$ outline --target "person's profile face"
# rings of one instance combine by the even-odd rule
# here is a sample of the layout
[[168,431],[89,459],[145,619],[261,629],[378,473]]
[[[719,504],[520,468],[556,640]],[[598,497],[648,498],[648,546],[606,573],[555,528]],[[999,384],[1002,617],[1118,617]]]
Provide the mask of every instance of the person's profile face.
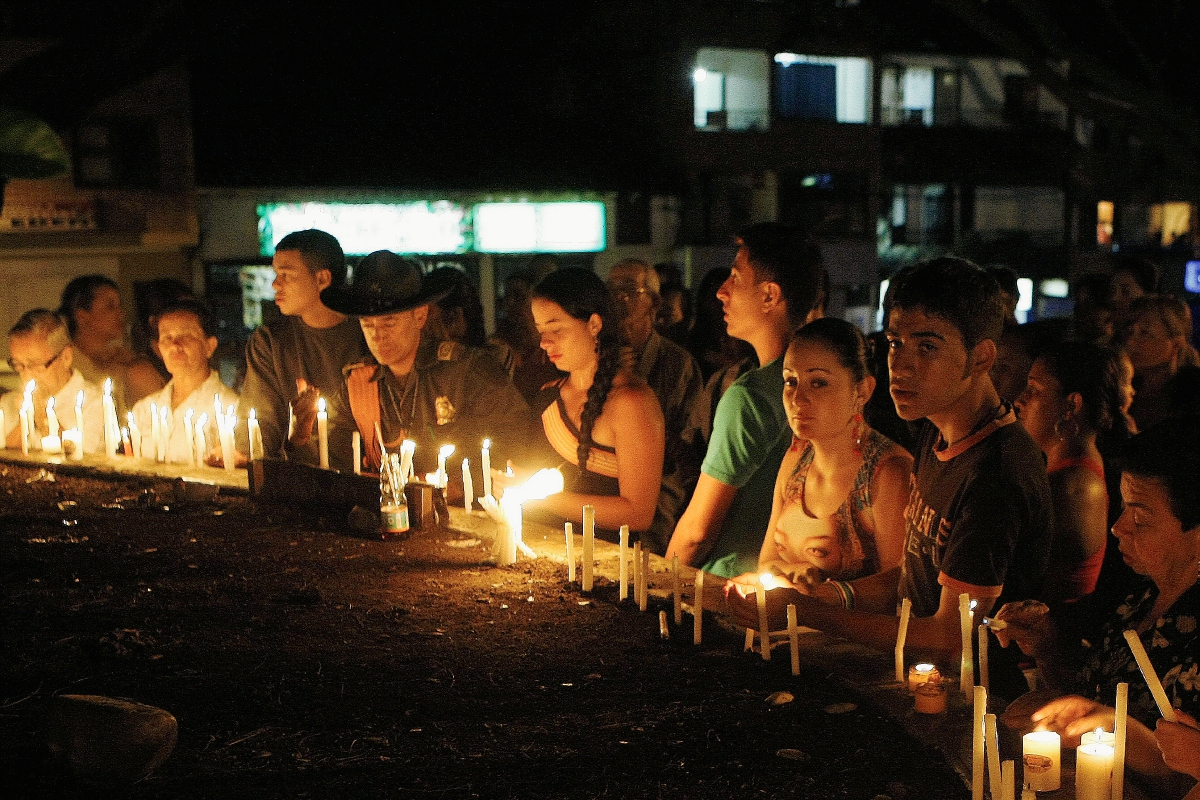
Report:
[[298,316],[320,304],[320,292],[323,287],[304,261],[301,252],[294,250],[280,250],[275,253],[272,260],[272,265],[275,275],[272,285],[275,295],[275,301],[281,313],[287,316]]
[[921,308],[896,308],[891,309],[885,334],[888,342],[889,389],[898,414],[904,420],[913,421],[948,411],[961,398],[969,384],[969,354],[958,329],[945,318],[927,313]]
[[1044,358],[1036,359],[1029,371],[1026,388],[1016,400],[1015,407],[1021,422],[1039,448],[1048,453],[1055,441],[1059,424],[1068,413],[1068,404],[1059,381],[1049,368]]
[[746,341],[755,329],[755,322],[762,318],[765,299],[763,285],[758,279],[749,258],[749,252],[745,246],[739,246],[728,278],[717,291],[717,297],[721,304],[728,335]]
[[1172,570],[1179,568],[1181,558],[1189,558],[1194,569],[1194,556],[1184,556],[1192,551],[1180,521],[1172,511],[1167,490],[1159,480],[1126,473],[1121,477],[1121,493],[1124,509],[1111,531],[1117,537],[1122,557],[1135,572],[1159,580]]

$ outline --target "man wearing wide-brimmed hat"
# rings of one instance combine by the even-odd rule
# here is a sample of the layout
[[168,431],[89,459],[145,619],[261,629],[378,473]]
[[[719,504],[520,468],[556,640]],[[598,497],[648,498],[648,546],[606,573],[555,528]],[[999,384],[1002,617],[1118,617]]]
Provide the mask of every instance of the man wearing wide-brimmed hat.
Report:
[[[378,470],[380,452],[374,426],[378,423],[389,452],[407,438],[417,443],[414,465],[418,473],[434,470],[439,447],[453,443],[457,451],[452,464],[471,457],[476,487],[483,486],[478,453],[484,437],[493,440],[493,463],[503,464],[506,458],[528,458],[527,442],[537,441],[538,423],[522,396],[514,387],[503,367],[486,350],[451,342],[439,342],[422,335],[430,305],[447,291],[423,283],[419,265],[388,251],[377,251],[365,257],[354,270],[351,282],[344,288],[328,288],[320,294],[323,304],[338,312],[358,318],[372,357],[345,367],[344,395],[363,440],[364,466],[369,470]],[[450,481],[451,489],[459,489],[459,481]]]

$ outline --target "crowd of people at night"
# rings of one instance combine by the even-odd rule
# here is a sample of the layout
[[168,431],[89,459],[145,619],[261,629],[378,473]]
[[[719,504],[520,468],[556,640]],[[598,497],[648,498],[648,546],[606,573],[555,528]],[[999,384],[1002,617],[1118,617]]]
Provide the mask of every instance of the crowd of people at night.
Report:
[[[550,465],[561,468],[565,490],[525,504],[527,514],[580,524],[583,505],[594,507],[598,535],[612,539],[625,524],[649,551],[724,579],[729,614],[747,627],[757,627],[764,572],[773,576],[766,609],[773,628],[793,605],[801,624],[887,652],[897,640],[902,600],[911,604],[907,646],[935,662],[955,663],[961,646],[960,595],[1006,626],[989,639],[990,682],[995,695],[1012,701],[1039,683],[1062,694],[1033,713],[1030,723],[1059,732],[1068,748],[1096,727],[1113,728],[1116,684],[1129,683],[1128,768],[1149,782],[1200,777],[1200,371],[1188,305],[1160,291],[1154,266],[1134,259],[1076,281],[1073,317],[1017,324],[1015,272],[946,256],[905,266],[889,278],[882,331],[869,333],[826,313],[831,284],[817,243],[793,226],[760,222],[740,232],[731,265],[710,271],[689,290],[675,267],[625,259],[601,276],[542,257],[506,280],[500,319],[489,337],[478,291],[465,273],[379,250],[349,266],[337,239],[321,230],[296,231],[279,240],[273,259],[276,318],[255,330],[246,346],[244,377],[234,392],[212,367],[217,327],[206,303],[185,290],[165,294],[148,320],[145,351],[128,347],[118,285],[105,276],[84,276],[66,286],[59,309],[30,309],[8,332],[10,360],[23,388],[0,397],[6,448],[33,447],[61,428],[78,428],[83,453],[104,452],[107,404],[144,433],[165,426],[159,462],[247,466],[254,444],[241,426],[232,452],[218,447],[220,409],[256,414],[263,457],[319,465],[317,419],[326,424],[329,468],[378,472],[382,453],[414,440],[414,471],[432,472],[442,443],[473,450],[489,438],[496,494]],[[1165,722],[1122,635],[1130,628],[1140,638],[1178,716]],[[474,486],[484,485],[483,465],[472,460]],[[212,446],[196,452],[197,430]]]

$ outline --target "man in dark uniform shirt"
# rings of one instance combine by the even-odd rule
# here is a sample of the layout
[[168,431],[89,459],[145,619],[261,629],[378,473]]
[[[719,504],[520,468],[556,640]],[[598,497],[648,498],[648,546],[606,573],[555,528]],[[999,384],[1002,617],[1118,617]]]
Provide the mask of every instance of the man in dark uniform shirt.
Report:
[[322,293],[322,302],[339,312],[358,317],[371,356],[345,366],[342,396],[362,437],[365,467],[373,472],[379,466],[379,449],[375,427],[377,423],[390,453],[406,438],[415,442],[414,469],[419,474],[434,471],[440,446],[452,444],[456,449],[452,464],[460,464],[463,457],[470,458],[475,487],[483,487],[479,452],[485,438],[491,439],[493,464],[502,465],[509,459],[529,463],[528,443],[538,441],[540,430],[537,420],[503,368],[487,350],[452,342],[439,342],[422,335],[431,302],[436,301],[446,290],[424,285],[418,264],[387,251],[378,251],[365,257],[355,269],[352,282],[344,289],[329,289]]

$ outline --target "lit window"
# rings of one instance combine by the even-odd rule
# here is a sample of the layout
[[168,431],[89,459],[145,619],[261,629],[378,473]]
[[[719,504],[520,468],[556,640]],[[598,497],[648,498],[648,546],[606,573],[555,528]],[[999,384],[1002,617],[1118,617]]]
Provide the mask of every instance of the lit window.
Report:
[[775,54],[776,72],[776,110],[782,117],[796,119],[822,119],[844,123],[868,123],[870,118],[871,62],[864,58],[836,58],[785,53]]
[[1114,205],[1112,201],[1100,201],[1097,205],[1097,217],[1096,240],[1098,245],[1108,246],[1112,244],[1113,237]]
[[766,53],[761,51],[724,48],[705,48],[698,51],[692,75],[694,106],[694,124],[697,130],[721,131],[767,130],[769,124],[769,61]]

